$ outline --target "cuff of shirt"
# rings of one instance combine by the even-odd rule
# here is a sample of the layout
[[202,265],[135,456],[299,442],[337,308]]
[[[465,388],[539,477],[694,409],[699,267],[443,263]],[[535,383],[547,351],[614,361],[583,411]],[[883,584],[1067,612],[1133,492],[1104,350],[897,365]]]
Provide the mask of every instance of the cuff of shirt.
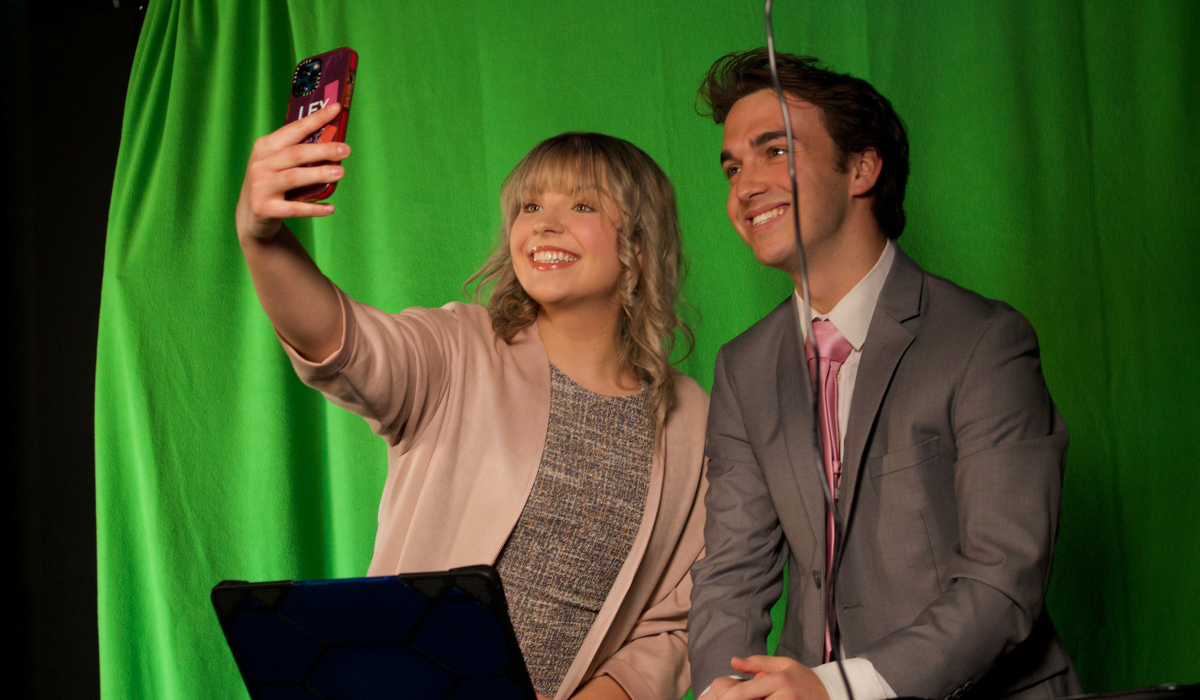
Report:
[[[854,700],[886,700],[897,697],[896,693],[883,677],[877,672],[872,662],[865,658],[850,658],[843,661],[845,671],[854,695]],[[816,666],[812,669],[823,683],[831,700],[849,700],[841,673],[836,662],[831,662]]]
[[[748,676],[741,674],[731,674],[726,677],[731,678],[738,680],[747,680],[750,678]],[[694,697],[700,698],[711,690],[712,684],[711,682],[703,691]]]

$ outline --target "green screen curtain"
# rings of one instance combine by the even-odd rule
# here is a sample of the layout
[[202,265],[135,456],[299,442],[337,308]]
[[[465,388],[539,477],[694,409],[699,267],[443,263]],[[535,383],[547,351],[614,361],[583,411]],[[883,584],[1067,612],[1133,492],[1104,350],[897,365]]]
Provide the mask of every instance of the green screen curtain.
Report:
[[[661,163],[677,187],[691,274],[684,291],[700,342],[680,367],[708,388],[717,349],[787,296],[788,280],[757,265],[724,218],[726,187],[717,163],[722,129],[694,113],[695,90],[704,71],[719,55],[764,44],[760,3],[723,0],[264,2],[150,2],[132,74],[112,198],[105,264],[96,394],[99,626],[103,694],[108,699],[245,697],[207,597],[221,579],[271,580],[360,576],[369,562],[386,465],[384,446],[359,419],[330,405],[296,380],[255,297],[236,242],[232,215],[252,141],[282,124],[292,69],[299,59],[343,45],[362,56],[348,141],[354,149],[332,218],[291,224],[326,273],[355,298],[391,311],[461,299],[460,286],[492,249],[499,224],[498,191],[503,177],[537,141],[566,130],[601,131],[634,141]],[[1200,110],[1200,4],[1193,2],[782,1],[775,14],[779,49],[815,55],[832,67],[868,79],[891,99],[909,127],[913,158],[902,247],[929,270],[1016,306],[1040,332],[1046,379],[1072,433],[1059,538],[1048,605],[1090,691],[1200,680],[1200,507],[1200,371],[1193,357],[1200,344],[1200,193],[1195,152]]]

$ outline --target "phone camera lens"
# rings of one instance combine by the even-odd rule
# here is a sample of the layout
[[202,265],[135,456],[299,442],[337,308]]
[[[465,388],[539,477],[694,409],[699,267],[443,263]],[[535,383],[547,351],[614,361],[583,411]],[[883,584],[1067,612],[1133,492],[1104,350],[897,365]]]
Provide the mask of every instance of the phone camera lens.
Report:
[[319,85],[322,65],[320,60],[313,59],[297,65],[293,80],[292,94],[296,97],[306,96],[314,92]]

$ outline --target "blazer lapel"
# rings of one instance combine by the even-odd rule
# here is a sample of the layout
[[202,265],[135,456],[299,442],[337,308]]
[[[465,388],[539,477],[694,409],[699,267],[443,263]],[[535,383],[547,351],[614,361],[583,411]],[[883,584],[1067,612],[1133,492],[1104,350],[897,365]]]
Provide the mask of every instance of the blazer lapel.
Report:
[[838,507],[844,522],[848,523],[864,460],[864,451],[882,402],[897,366],[916,336],[903,322],[919,315],[924,282],[924,276],[921,268],[897,247],[895,260],[879,297],[864,345],[856,378],[844,446],[841,483]]
[[801,339],[794,295],[789,303],[780,342],[777,367],[778,401],[782,430],[791,467],[812,527],[813,534],[819,548],[825,548],[825,505],[821,475],[822,467],[818,462],[814,442],[813,419],[813,387],[805,361],[801,354]]

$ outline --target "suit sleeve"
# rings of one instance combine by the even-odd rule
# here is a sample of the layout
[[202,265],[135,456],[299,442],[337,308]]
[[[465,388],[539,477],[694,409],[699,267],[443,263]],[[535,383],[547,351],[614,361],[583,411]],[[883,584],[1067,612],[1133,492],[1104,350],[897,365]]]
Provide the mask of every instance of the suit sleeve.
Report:
[[692,610],[688,622],[693,688],[701,691],[716,678],[731,674],[730,658],[766,653],[766,640],[771,628],[770,609],[781,595],[783,567],[788,555],[788,548],[761,469],[748,440],[736,388],[725,370],[724,350],[717,357],[707,428],[708,488],[705,503],[707,513],[704,534],[707,554],[693,566]]
[[332,402],[365,418],[373,431],[392,445],[412,442],[423,426],[422,418],[432,415],[444,393],[453,335],[446,330],[448,318],[454,314],[446,309],[410,309],[398,315],[390,315],[376,308],[356,302],[337,288],[342,310],[342,341],[338,350],[319,364],[303,359],[285,340],[279,337],[299,377],[304,383],[320,391]]
[[950,405],[957,460],[953,467],[959,538],[948,562],[949,586],[912,622],[861,651],[900,695],[942,697],[978,680],[1006,653],[1028,638],[1042,614],[1058,520],[1065,454],[1068,441],[1067,429],[1051,400],[1041,373],[1038,344],[1031,324],[1011,308],[993,320],[977,341]]

